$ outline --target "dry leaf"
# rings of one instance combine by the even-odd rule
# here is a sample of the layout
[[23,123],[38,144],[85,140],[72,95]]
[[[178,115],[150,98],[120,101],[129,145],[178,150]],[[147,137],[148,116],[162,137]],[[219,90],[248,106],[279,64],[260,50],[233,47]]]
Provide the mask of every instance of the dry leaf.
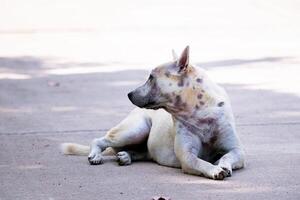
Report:
[[171,200],[171,198],[170,197],[156,196],[154,198],[153,196],[151,200]]

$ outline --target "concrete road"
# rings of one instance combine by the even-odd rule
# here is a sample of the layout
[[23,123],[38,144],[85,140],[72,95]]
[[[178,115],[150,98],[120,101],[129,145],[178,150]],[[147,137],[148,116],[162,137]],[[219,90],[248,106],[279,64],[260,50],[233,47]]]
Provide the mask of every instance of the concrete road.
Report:
[[[161,166],[150,162],[139,162],[122,168],[112,161],[108,161],[99,166],[89,166],[86,157],[64,156],[60,154],[58,147],[61,142],[75,142],[87,144],[95,137],[103,135],[107,129],[121,120],[133,108],[125,94],[144,80],[148,72],[128,70],[120,72],[88,74],[82,75],[52,76],[22,80],[0,80],[1,111],[0,120],[1,125],[0,138],[0,199],[132,199],[149,199],[153,196],[161,195],[168,196],[175,200],[192,199],[299,199],[300,195],[299,188],[300,141],[299,96],[264,90],[245,89],[242,85],[230,84],[224,84],[231,97],[237,120],[237,127],[247,154],[247,168],[234,172],[233,176],[223,181],[214,181],[199,177],[183,174],[180,170]],[[36,72],[40,71],[39,66],[35,66]],[[15,66],[15,71],[20,70]]]
[[[169,197],[173,200],[199,199],[300,199],[300,136],[300,84],[299,80],[300,50],[299,1],[257,1],[172,1],[94,1],[40,1],[36,0],[22,1],[12,0],[1,2],[0,11],[0,200],[7,200],[36,200],[95,199],[108,200],[112,199],[147,200],[160,195]],[[180,50],[190,43],[192,62],[206,69],[211,77],[226,88],[231,98],[236,118],[237,128],[246,151],[247,165],[245,169],[234,172],[233,176],[223,181],[214,181],[200,177],[182,174],[180,170],[161,166],[150,162],[134,162],[131,166],[121,167],[109,159],[101,166],[89,166],[86,157],[64,156],[59,152],[59,144],[63,142],[75,142],[87,144],[94,138],[104,135],[107,130],[124,118],[133,107],[127,98],[126,94],[145,80],[151,67],[171,59],[171,47]]]

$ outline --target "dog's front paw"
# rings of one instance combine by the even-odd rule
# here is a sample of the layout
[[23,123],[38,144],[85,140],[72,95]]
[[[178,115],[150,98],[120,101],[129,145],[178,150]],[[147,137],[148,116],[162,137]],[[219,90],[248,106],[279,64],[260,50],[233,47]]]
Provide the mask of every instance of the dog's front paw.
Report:
[[88,156],[88,160],[91,165],[98,165],[103,163],[102,156],[100,153],[96,154],[97,153],[92,153]]
[[120,166],[129,165],[131,164],[131,156],[125,151],[120,151],[122,152],[118,152],[116,156],[117,156],[117,160]]
[[226,171],[222,168],[218,166],[215,166],[211,171],[209,175],[209,178],[211,178],[215,180],[222,180],[226,177],[228,176],[228,172]]
[[226,171],[227,175],[227,177],[231,177],[232,175],[232,168],[231,167],[223,166],[220,165],[221,168],[225,171]]

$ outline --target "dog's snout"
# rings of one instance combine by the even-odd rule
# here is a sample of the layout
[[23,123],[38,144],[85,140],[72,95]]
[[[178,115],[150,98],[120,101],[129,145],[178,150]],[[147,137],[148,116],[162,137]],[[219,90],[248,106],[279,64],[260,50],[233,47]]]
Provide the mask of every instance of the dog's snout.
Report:
[[139,96],[141,95],[137,92],[135,91],[131,91],[133,92],[128,93],[128,97],[131,102],[135,105],[139,107],[143,107],[146,103],[145,102],[145,97]]
[[141,108],[145,108],[147,107],[149,103],[153,106],[154,102],[153,97],[151,95],[150,90],[147,91],[145,87],[146,86],[142,86],[128,93],[128,95],[127,95],[130,101],[135,105]]
[[128,96],[129,99],[132,103],[133,92],[129,92],[127,96]]

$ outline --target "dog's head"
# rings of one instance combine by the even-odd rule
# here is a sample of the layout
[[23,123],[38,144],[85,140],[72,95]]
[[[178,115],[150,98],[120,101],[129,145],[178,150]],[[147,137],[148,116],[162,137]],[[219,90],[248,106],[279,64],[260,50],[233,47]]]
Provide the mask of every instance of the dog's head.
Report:
[[202,79],[196,72],[196,69],[189,64],[189,45],[184,50],[178,59],[174,51],[173,52],[174,61],[161,65],[153,69],[146,83],[128,94],[130,101],[137,106],[143,108],[154,109],[163,108],[170,112],[177,112],[185,109],[188,107],[193,106],[194,108],[198,108],[205,103],[199,100],[202,99],[204,91],[201,89]]

